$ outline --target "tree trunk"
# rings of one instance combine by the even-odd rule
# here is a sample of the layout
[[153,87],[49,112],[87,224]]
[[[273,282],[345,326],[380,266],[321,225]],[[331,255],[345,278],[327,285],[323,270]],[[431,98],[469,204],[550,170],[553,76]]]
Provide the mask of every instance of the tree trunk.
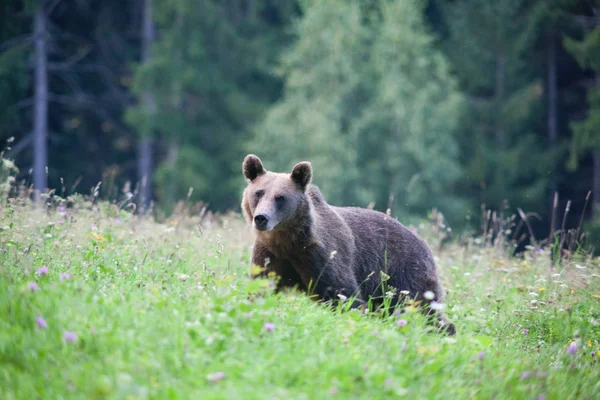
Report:
[[499,53],[496,57],[496,73],[495,92],[497,112],[496,118],[495,135],[496,143],[501,146],[505,143],[504,133],[502,125],[503,119],[502,110],[505,88],[505,65],[506,61],[504,55]]
[[34,156],[33,179],[34,188],[36,191],[36,199],[39,199],[39,194],[44,193],[47,186],[47,142],[48,88],[47,61],[46,24],[47,22],[42,1],[35,14],[35,75],[34,82],[35,86],[34,103]]
[[[547,108],[547,131],[549,143],[551,149],[555,148],[558,135],[557,126],[557,79],[556,56],[556,51],[555,34],[552,32],[547,35],[547,65],[548,63],[547,90],[548,101]],[[555,216],[555,211],[554,197],[557,190],[556,181],[551,173],[549,182],[550,198],[550,205],[552,209],[553,216]],[[554,223],[557,219],[553,217],[551,220],[550,232],[552,236],[556,230]]]
[[[138,205],[142,213],[147,207],[152,195],[152,132],[142,132],[142,136],[139,140],[138,147],[138,163],[139,197]],[[152,16],[152,0],[144,0],[142,35],[142,63],[146,63],[150,61],[151,57],[151,48],[154,37],[154,26]],[[153,92],[148,89],[142,96],[142,103],[146,113],[149,116],[155,112],[155,104]]]

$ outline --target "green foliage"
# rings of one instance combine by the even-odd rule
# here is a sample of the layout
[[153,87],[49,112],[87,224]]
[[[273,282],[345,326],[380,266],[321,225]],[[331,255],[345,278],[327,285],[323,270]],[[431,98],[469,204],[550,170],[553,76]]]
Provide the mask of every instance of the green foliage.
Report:
[[[563,38],[565,47],[575,58],[582,68],[596,71],[596,80],[595,84],[590,86],[587,91],[587,100],[588,104],[587,117],[583,120],[570,123],[573,134],[573,138],[571,142],[571,156],[568,164],[570,169],[576,169],[578,165],[580,158],[589,151],[600,150],[600,135],[598,131],[600,124],[600,24],[584,36],[583,40],[578,40],[568,37]],[[594,201],[599,202],[596,198]]]
[[[22,22],[9,23],[2,23],[0,29],[0,137],[5,140],[13,136],[18,136],[23,130],[25,125],[22,117],[19,112],[22,107],[21,101],[26,97],[30,82],[27,66],[28,60],[29,42],[23,38],[15,41],[14,45],[2,49],[2,44],[19,37],[25,33],[27,28]],[[15,13],[18,8],[18,3],[11,1],[5,1],[0,6],[0,13],[7,15]]]
[[332,203],[366,205],[373,201],[378,209],[387,209],[390,195],[395,197],[394,212],[405,215],[422,212],[435,205],[445,210],[459,211],[461,202],[448,191],[461,173],[457,160],[458,150],[452,134],[456,132],[461,101],[444,57],[435,48],[431,36],[425,29],[420,2],[379,2],[380,17],[366,19],[359,2],[354,1],[342,7],[341,2],[309,2],[296,26],[297,40],[282,58],[282,70],[286,80],[284,98],[270,110],[263,124],[259,125],[249,150],[264,155],[270,169],[287,170],[295,160],[308,159],[314,164],[315,180]]
[[[458,336],[450,338],[432,332],[421,315],[410,308],[398,318],[334,311],[292,291],[274,296],[267,281],[252,281],[248,278],[251,237],[237,214],[210,223],[188,215],[173,215],[163,226],[146,217],[135,217],[106,202],[92,204],[80,196],[64,200],[53,197],[49,203],[70,206],[40,210],[19,199],[11,199],[0,214],[0,399],[66,398],[165,399],[345,398],[372,399],[400,397],[464,399],[481,398],[598,398],[600,374],[597,358],[600,331],[598,261],[589,260],[555,269],[550,280],[548,257],[528,252],[521,261],[507,259],[503,252],[475,245],[464,247],[449,246],[446,252],[436,254],[448,293],[445,310],[458,326]],[[572,341],[578,346],[573,355],[566,352]]]
[[19,171],[13,162],[5,158],[0,156],[0,202],[4,202],[10,191],[15,181],[15,176]]
[[481,0],[443,2],[444,18],[449,34],[443,45],[467,99],[467,106],[461,120],[458,138],[465,172],[459,186],[462,194],[469,199],[475,211],[482,202],[491,209],[503,209],[505,200],[512,206],[535,210],[546,196],[549,173],[562,148],[549,149],[544,138],[545,131],[538,128],[539,121],[544,119],[543,88],[540,80],[531,64],[531,48],[540,34],[538,23],[540,10],[523,0],[492,2]]
[[[249,132],[249,127],[262,112],[277,89],[276,82],[270,77],[265,68],[272,56],[274,35],[280,33],[280,27],[265,20],[260,15],[266,5],[263,1],[258,8],[244,9],[242,0],[228,5],[215,1],[180,0],[175,2],[169,1],[156,1],[154,12],[159,36],[152,48],[152,59],[136,68],[133,90],[139,97],[147,90],[154,94],[156,106],[149,116],[142,104],[130,109],[127,116],[129,123],[140,132],[154,132],[172,146],[175,142],[178,149],[173,160],[165,160],[156,170],[157,196],[167,206],[187,192],[190,186],[194,188],[194,198],[203,200],[220,209],[238,206],[239,172],[243,151],[238,144]],[[276,6],[285,21],[289,17],[289,1],[283,1]],[[254,80],[254,84],[248,85],[250,79]]]
[[582,231],[585,232],[585,244],[592,248],[595,254],[600,254],[600,206],[596,206],[596,208],[593,212],[593,217],[588,221],[584,223]]

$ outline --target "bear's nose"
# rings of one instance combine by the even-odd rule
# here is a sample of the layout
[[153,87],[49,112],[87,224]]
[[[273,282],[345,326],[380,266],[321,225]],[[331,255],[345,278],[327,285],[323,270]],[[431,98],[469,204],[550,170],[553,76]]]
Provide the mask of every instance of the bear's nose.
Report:
[[254,217],[254,221],[255,225],[258,230],[265,230],[267,226],[268,221],[268,217],[264,214],[259,214]]

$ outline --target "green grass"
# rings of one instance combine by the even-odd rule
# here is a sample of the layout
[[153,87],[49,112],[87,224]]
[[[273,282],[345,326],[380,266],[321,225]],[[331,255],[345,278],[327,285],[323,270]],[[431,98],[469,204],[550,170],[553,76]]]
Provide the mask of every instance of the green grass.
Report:
[[[409,323],[401,328],[395,318],[334,311],[297,293],[270,294],[267,281],[249,281],[252,234],[238,215],[203,220],[181,214],[161,224],[128,214],[115,205],[89,203],[76,197],[64,217],[56,207],[42,212],[18,199],[0,209],[0,399],[316,399],[320,398],[361,399],[391,398],[434,399],[569,399],[600,398],[600,367],[591,353],[600,351],[600,268],[597,260],[582,260],[551,269],[546,255],[527,254],[522,260],[506,257],[504,252],[471,244],[466,247],[450,246],[436,256],[448,292],[446,312],[459,328],[458,336],[451,338],[431,332],[417,311],[400,316]],[[575,355],[566,353],[572,339],[579,345]],[[65,332],[74,332],[78,338],[72,342],[65,339]],[[38,327],[37,318],[42,316],[48,327]],[[37,270],[47,265],[49,274],[37,274]],[[28,284],[35,283],[40,289],[32,291]],[[60,279],[62,274],[70,274],[70,279]],[[273,323],[272,332],[264,326]]]

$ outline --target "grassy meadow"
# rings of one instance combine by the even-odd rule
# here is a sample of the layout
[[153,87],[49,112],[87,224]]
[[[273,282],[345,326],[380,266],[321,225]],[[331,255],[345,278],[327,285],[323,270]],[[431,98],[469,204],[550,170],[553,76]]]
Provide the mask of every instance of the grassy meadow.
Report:
[[374,399],[383,398],[444,399],[600,399],[600,367],[595,354],[600,351],[600,261],[579,256],[552,268],[547,251],[528,251],[522,258],[508,257],[510,250],[475,239],[438,248],[439,237],[428,224],[416,227],[433,249],[448,293],[444,310],[457,326],[458,334],[453,338],[434,333],[419,314],[410,308],[404,314],[391,317],[363,313],[333,311],[297,293],[271,294],[269,282],[249,280],[252,233],[239,215],[213,216],[181,210],[163,223],[130,214],[127,203],[92,202],[77,195],[67,200],[52,198],[48,207],[39,210],[23,199],[13,199],[0,207],[0,399]]

